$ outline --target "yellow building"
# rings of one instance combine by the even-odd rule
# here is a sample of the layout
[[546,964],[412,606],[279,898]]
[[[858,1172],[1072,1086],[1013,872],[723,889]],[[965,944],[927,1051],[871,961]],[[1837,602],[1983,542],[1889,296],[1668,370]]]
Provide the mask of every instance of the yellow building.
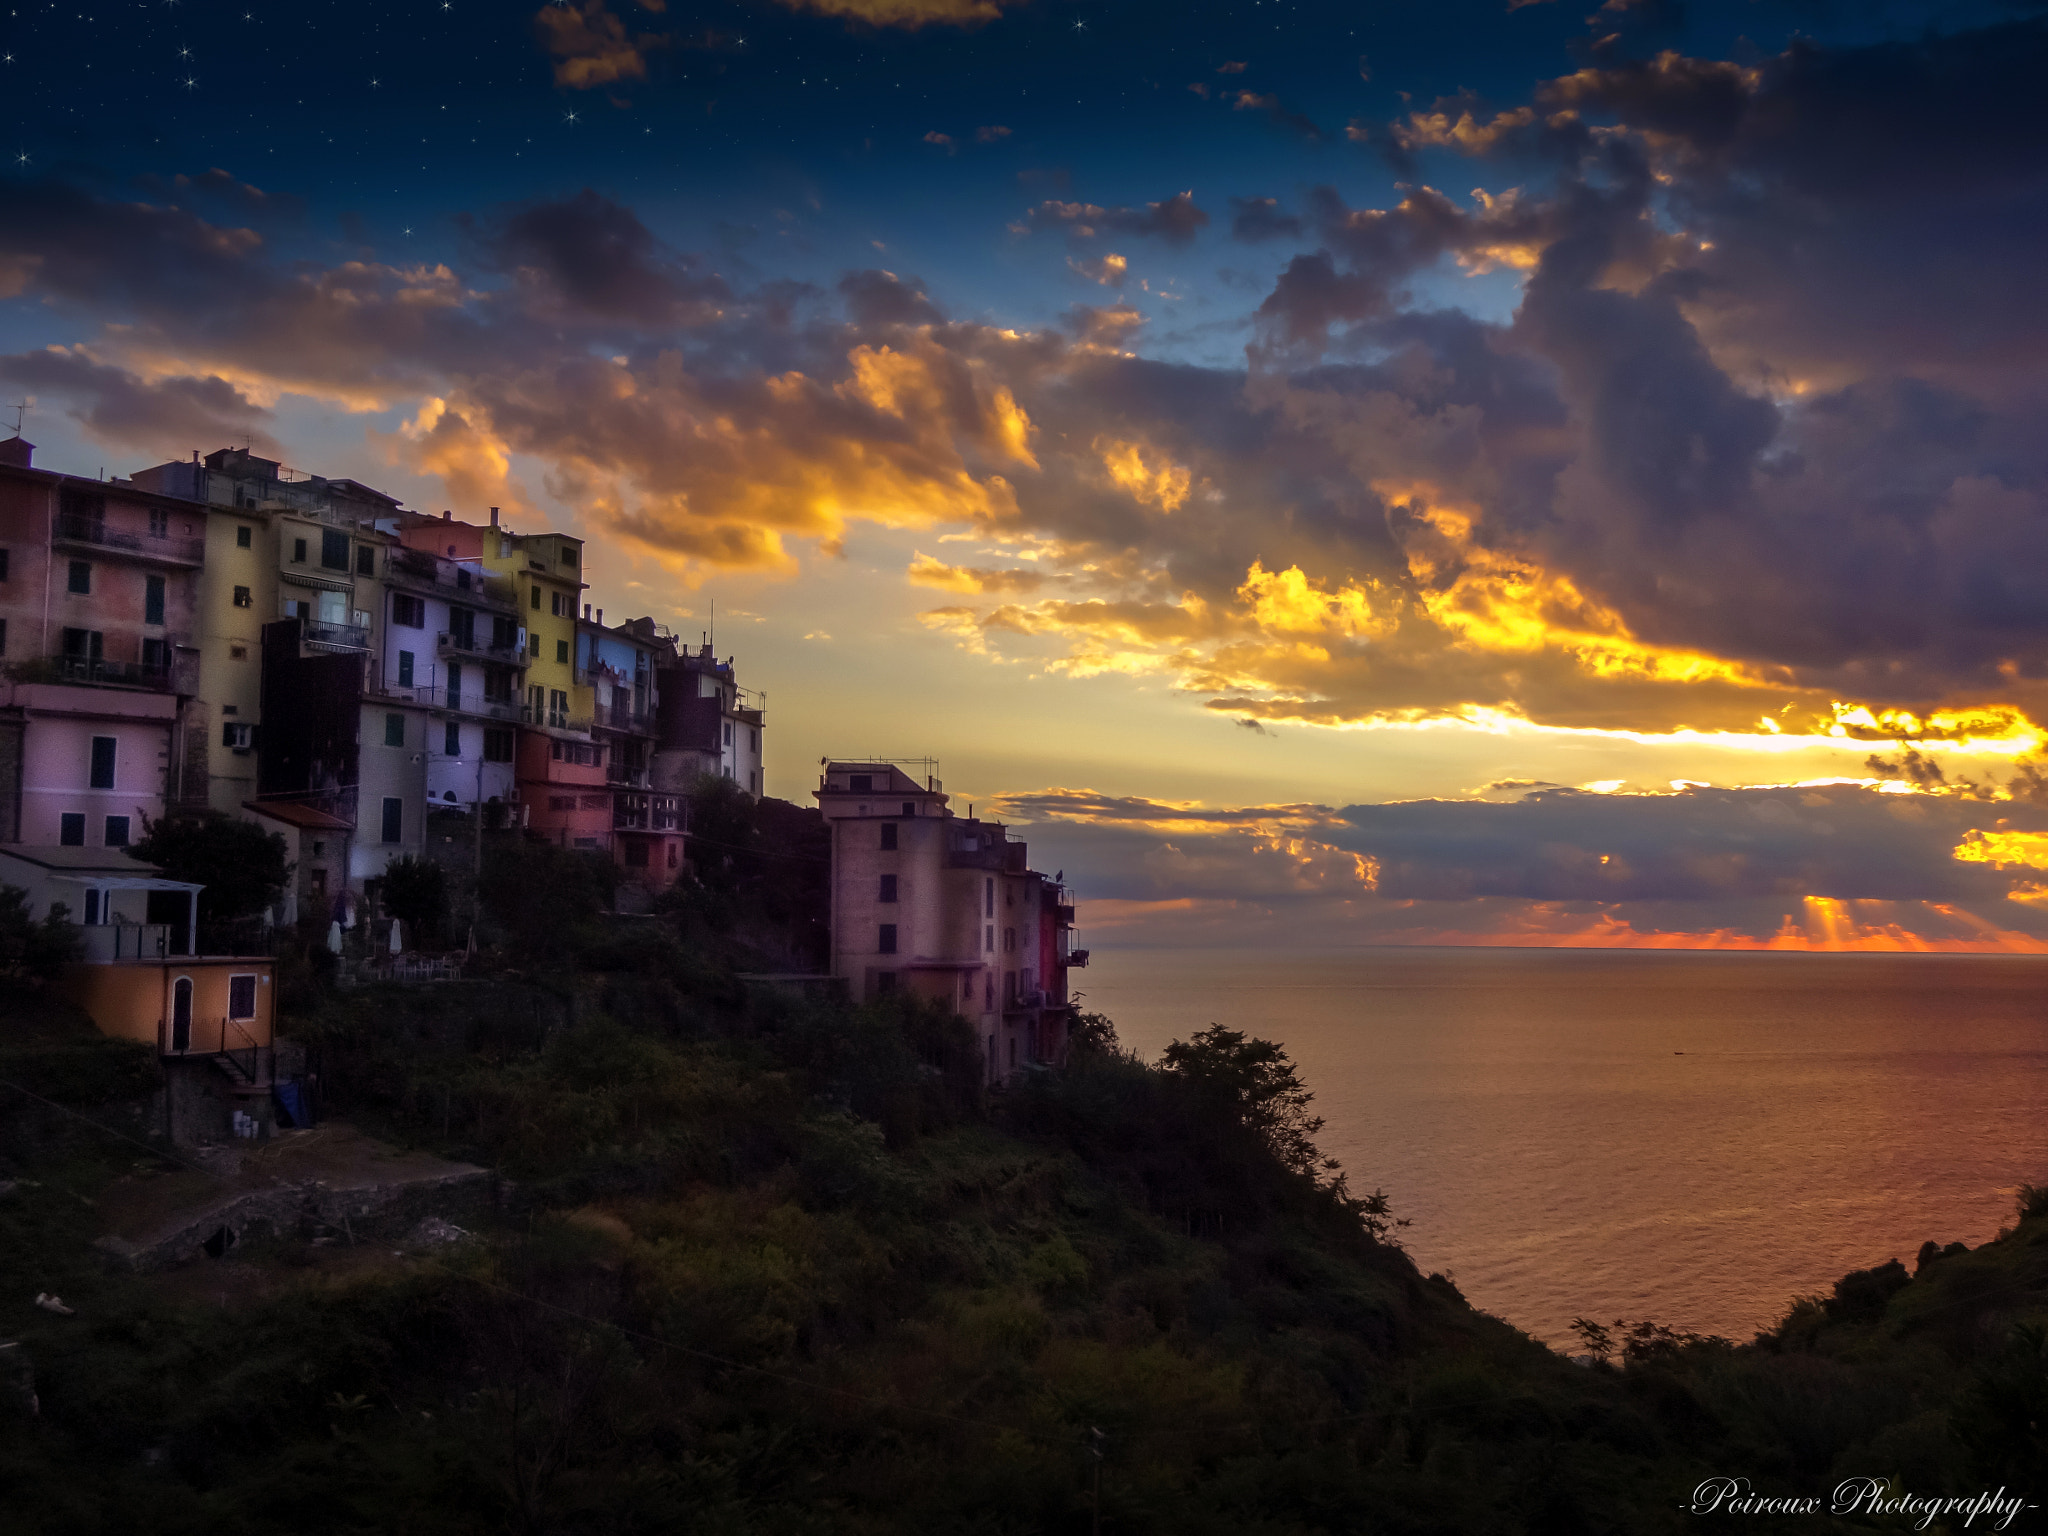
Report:
[[588,736],[594,716],[594,691],[576,669],[578,620],[583,582],[583,540],[554,532],[517,534],[500,525],[495,507],[488,527],[456,520],[447,514],[438,519],[410,514],[400,520],[400,537],[407,546],[452,560],[479,560],[487,572],[513,582],[526,635],[527,657],[524,723],[538,729]]
[[161,464],[131,477],[138,486],[210,505],[198,605],[199,692],[188,714],[190,732],[206,739],[206,802],[215,810],[234,815],[259,792],[256,746],[261,723],[261,629],[280,618],[302,617],[310,650],[369,654],[382,627],[375,622],[382,603],[376,547],[394,542],[376,526],[397,512],[396,500],[351,480],[306,475],[240,449],[221,449],[199,460]]

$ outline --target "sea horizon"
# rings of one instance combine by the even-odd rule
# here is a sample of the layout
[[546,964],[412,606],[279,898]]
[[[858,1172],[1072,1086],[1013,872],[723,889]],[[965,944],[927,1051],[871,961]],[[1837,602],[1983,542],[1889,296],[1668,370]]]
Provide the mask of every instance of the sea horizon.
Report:
[[[1561,1348],[1573,1317],[1641,1319],[1742,1340],[1780,1320],[1796,1296],[1827,1292],[1845,1273],[1898,1259],[1910,1268],[1922,1241],[1983,1243],[2012,1220],[2013,1192],[2048,1168],[2048,1010],[2028,972],[1967,961],[2036,959],[2029,955],[1608,949],[1443,945],[1274,950],[1103,947],[1079,981],[1080,1007],[1108,1015],[1126,1046],[1155,1061],[1165,1044],[1216,1023],[1282,1044],[1326,1122],[1318,1139],[1361,1194],[1379,1187],[1408,1226],[1398,1235],[1421,1268],[1449,1273],[1474,1304]],[[1778,968],[1752,962],[1788,952],[1810,964]]]

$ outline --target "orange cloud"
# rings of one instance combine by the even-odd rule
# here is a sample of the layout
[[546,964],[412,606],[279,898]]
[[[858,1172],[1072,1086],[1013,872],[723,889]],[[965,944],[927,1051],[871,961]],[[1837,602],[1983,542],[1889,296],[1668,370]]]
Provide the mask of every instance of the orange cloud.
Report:
[[555,82],[570,89],[588,89],[630,79],[646,78],[645,53],[666,41],[658,33],[630,37],[623,23],[606,9],[603,0],[585,0],[581,7],[553,4],[540,10],[534,19],[545,47],[555,58]]
[[944,590],[974,595],[1031,592],[1042,586],[1045,579],[1041,573],[1032,570],[953,566],[916,551],[906,576],[912,583]]
[[779,0],[790,9],[839,17],[873,26],[916,30],[928,25],[977,26],[998,18],[1006,5],[1022,4],[1022,0]]

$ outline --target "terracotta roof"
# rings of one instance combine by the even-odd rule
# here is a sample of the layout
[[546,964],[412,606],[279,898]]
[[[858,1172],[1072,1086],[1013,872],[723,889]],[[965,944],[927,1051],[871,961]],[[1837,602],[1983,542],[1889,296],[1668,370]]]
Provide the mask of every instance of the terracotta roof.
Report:
[[351,823],[330,813],[311,806],[288,801],[271,801],[253,800],[244,802],[244,807],[260,815],[304,829],[353,832],[354,828]]

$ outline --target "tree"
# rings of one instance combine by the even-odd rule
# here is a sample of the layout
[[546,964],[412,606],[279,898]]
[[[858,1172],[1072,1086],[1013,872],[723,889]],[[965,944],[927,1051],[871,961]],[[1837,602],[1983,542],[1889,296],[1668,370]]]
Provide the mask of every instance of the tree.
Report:
[[144,837],[127,850],[132,857],[161,868],[168,879],[201,884],[197,913],[202,924],[225,922],[257,914],[272,906],[283,893],[293,869],[285,839],[248,821],[211,812],[182,813],[155,820],[144,817]]
[[441,936],[448,909],[446,870],[439,863],[407,854],[386,864],[381,891],[381,902],[387,913],[403,922],[409,943],[431,944]]
[[1162,1054],[1162,1068],[1191,1082],[1218,1113],[1257,1136],[1289,1171],[1312,1178],[1335,1165],[1322,1158],[1312,1139],[1326,1123],[1308,1110],[1314,1096],[1300,1081],[1296,1068],[1278,1044],[1214,1025],[1189,1040],[1172,1042]]
[[68,908],[55,902],[40,923],[31,918],[25,889],[0,884],[0,984],[13,989],[36,990],[82,954],[82,933],[78,926],[68,921]]

